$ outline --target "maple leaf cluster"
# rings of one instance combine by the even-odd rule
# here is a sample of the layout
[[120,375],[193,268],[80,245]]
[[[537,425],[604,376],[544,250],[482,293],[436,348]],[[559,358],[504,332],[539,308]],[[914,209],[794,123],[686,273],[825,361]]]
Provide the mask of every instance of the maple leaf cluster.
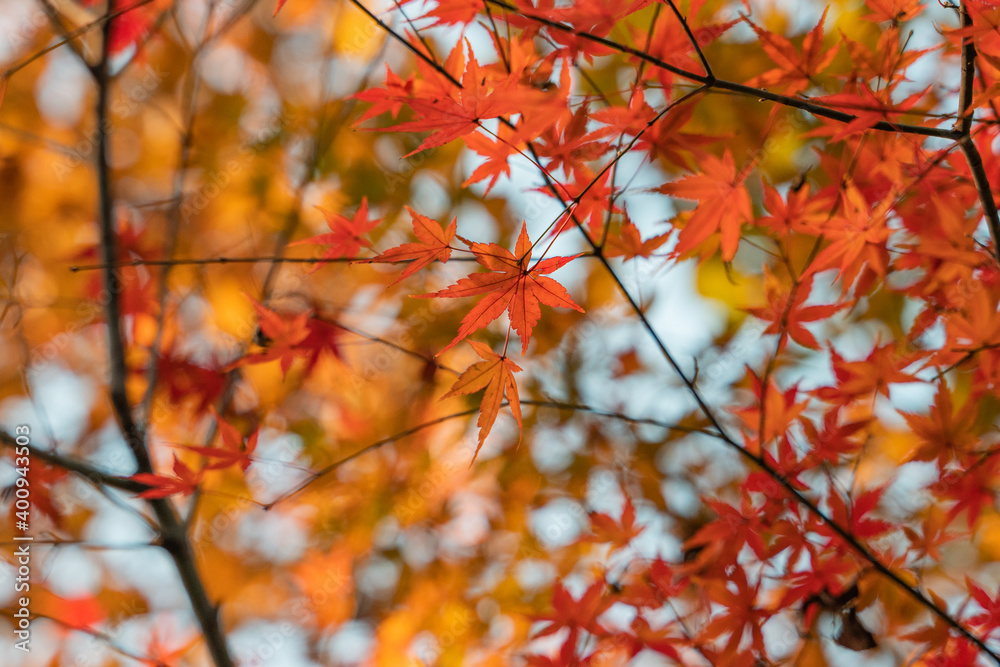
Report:
[[[389,665],[415,654],[420,664],[628,665],[648,661],[739,666],[885,663],[962,666],[1000,658],[998,483],[1000,479],[1000,215],[994,194],[1000,182],[1000,8],[988,1],[867,0],[862,6],[815,7],[798,35],[777,7],[713,1],[404,0],[378,10],[363,4],[277,0],[260,17],[246,5],[115,1],[79,27],[59,23],[2,77],[15,121],[3,125],[24,144],[5,153],[1,189],[11,200],[10,258],[0,261],[12,350],[25,350],[1,386],[19,411],[77,375],[102,390],[76,421],[57,410],[54,447],[2,491],[16,523],[21,488],[58,546],[82,543],[99,504],[61,502],[74,472],[127,497],[160,536],[137,546],[169,549],[202,632],[151,633],[145,655],[112,645],[131,660],[190,662],[204,648],[218,665],[233,664],[224,634],[249,623],[294,620],[311,659]],[[51,110],[46,79],[19,83],[35,61],[65,45],[97,91],[97,134],[85,126],[25,131]],[[68,630],[102,633],[120,592],[108,574],[100,592],[66,597],[44,590],[37,611]],[[180,61],[191,67],[163,79],[138,118],[108,118],[109,99],[128,88],[132,60]],[[38,174],[84,144],[88,158],[57,191]],[[367,656],[340,656],[336,632],[364,634]],[[283,116],[273,136],[247,138],[262,108]],[[164,119],[179,136],[175,160],[162,160]],[[678,307],[673,290],[687,281],[705,297]],[[157,604],[130,612],[160,629]],[[315,202],[327,230],[304,231]],[[104,467],[91,454],[117,448]],[[94,14],[99,2],[70,3]]]

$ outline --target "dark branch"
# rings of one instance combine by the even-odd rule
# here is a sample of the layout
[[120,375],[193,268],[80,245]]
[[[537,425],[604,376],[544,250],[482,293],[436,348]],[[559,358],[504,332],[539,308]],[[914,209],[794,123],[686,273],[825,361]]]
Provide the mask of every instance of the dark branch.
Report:
[[[988,225],[993,246],[994,255],[1000,263],[1000,217],[981,155],[973,140],[972,128],[975,111],[972,107],[975,77],[976,46],[971,35],[965,35],[962,42],[961,75],[958,116],[955,130],[959,135],[958,139],[970,169]],[[960,7],[960,15],[963,29],[968,30],[972,28],[973,23],[966,4],[963,0]]]
[[[121,276],[116,266],[118,242],[115,223],[114,201],[111,189],[111,175],[109,162],[111,124],[108,112],[111,81],[109,68],[111,20],[102,25],[102,48],[100,61],[92,69],[97,87],[96,120],[96,161],[99,206],[98,215],[105,287],[108,292],[106,314],[108,333],[111,402],[125,440],[133,454],[140,472],[151,473],[153,468],[145,442],[145,434],[135,422],[127,396],[126,383],[128,372],[125,357],[125,341],[121,324]],[[171,556],[175,563],[216,667],[234,667],[221,626],[217,607],[210,601],[197,569],[193,552],[183,525],[168,499],[151,499],[150,505],[157,517],[163,547]]]
[[[136,481],[100,470],[82,461],[47,450],[32,446],[30,446],[30,456],[51,465],[71,472],[85,478],[95,485],[102,485],[134,493],[140,493],[148,489],[148,486]],[[12,449],[18,447],[15,438],[5,431],[0,431],[0,445]]]

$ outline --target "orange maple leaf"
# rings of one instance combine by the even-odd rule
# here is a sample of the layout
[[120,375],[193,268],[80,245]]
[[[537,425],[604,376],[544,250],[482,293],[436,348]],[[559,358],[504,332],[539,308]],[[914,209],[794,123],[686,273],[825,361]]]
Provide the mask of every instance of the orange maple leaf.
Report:
[[471,274],[450,287],[431,294],[415,295],[416,298],[460,297],[486,295],[463,319],[457,337],[437,354],[443,353],[475,331],[486,326],[507,310],[512,326],[521,338],[523,354],[529,342],[533,328],[541,316],[540,304],[569,308],[583,312],[560,283],[542,275],[554,271],[580,255],[569,257],[555,257],[541,260],[529,269],[532,247],[525,226],[524,222],[513,254],[508,250],[494,243],[485,244],[466,241],[479,263],[491,272]]
[[483,195],[486,196],[502,175],[510,176],[511,167],[508,161],[509,157],[517,153],[517,149],[513,143],[514,139],[514,131],[504,125],[500,125],[498,138],[493,138],[478,132],[472,133],[462,137],[468,148],[486,158],[485,162],[477,167],[467,180],[463,182],[462,187],[467,187],[472,184],[490,178]]
[[834,268],[838,269],[837,278],[848,286],[852,285],[866,267],[884,279],[888,270],[888,254],[887,244],[892,232],[889,222],[889,215],[895,203],[898,193],[895,187],[873,205],[869,204],[864,195],[854,183],[846,183],[842,195],[843,215],[833,216],[823,229],[825,237],[831,241],[816,257],[805,272],[811,274]]
[[[820,346],[814,335],[802,324],[826,319],[850,304],[804,305],[812,290],[814,275],[808,276],[792,287],[785,289],[780,281],[764,266],[765,284],[767,297],[765,306],[746,309],[754,316],[769,323],[763,334],[771,334],[785,332],[793,340],[804,347],[814,350],[819,350]],[[782,337],[781,343],[782,349],[787,339]]]
[[482,0],[436,0],[437,4],[436,8],[425,11],[427,18],[433,17],[438,20],[427,27],[434,27],[442,25],[467,25],[475,19],[477,13],[484,10],[486,3]]
[[670,238],[670,232],[662,234],[643,240],[637,227],[627,217],[619,232],[609,234],[604,249],[604,257],[616,257],[621,256],[626,261],[639,257],[647,258]]
[[611,543],[615,548],[624,548],[630,541],[644,530],[644,526],[636,525],[635,521],[636,517],[635,507],[630,497],[626,496],[621,516],[620,521],[605,513],[590,513],[591,528],[594,541],[607,543]]
[[967,401],[960,409],[955,409],[952,400],[952,393],[943,382],[939,387],[934,403],[926,416],[899,411],[918,440],[918,444],[909,455],[909,460],[924,461],[936,460],[943,471],[952,460],[972,453],[981,440],[976,434],[975,425],[980,406],[977,401]]
[[721,245],[722,259],[728,263],[734,258],[739,244],[741,222],[753,219],[752,202],[744,183],[746,169],[738,174],[731,153],[727,150],[721,160],[711,155],[704,155],[699,162],[703,173],[693,175],[675,182],[664,184],[657,190],[661,193],[701,202],[680,234],[675,252],[679,254],[693,250],[717,231],[721,233]]
[[279,359],[283,375],[287,373],[296,355],[295,346],[304,341],[309,334],[308,319],[308,313],[303,313],[290,320],[284,319],[276,312],[251,299],[252,305],[258,313],[260,330],[269,340],[268,349],[264,352],[248,355],[239,360],[235,365],[244,365]]
[[748,582],[744,569],[740,566],[736,566],[728,581],[710,580],[705,582],[705,588],[710,600],[724,608],[723,612],[713,618],[698,636],[698,642],[709,642],[728,633],[728,639],[717,664],[733,664],[745,635],[749,633],[753,650],[763,656],[765,655],[765,644],[761,630],[765,622],[775,613],[771,610],[757,605],[757,601],[761,580],[752,585]]
[[794,95],[803,91],[815,84],[814,77],[825,69],[831,63],[838,52],[838,48],[824,48],[824,25],[829,8],[827,7],[816,26],[803,39],[801,53],[784,37],[761,28],[744,16],[745,21],[758,35],[761,47],[778,67],[768,71],[752,80],[751,85],[767,87],[786,85],[785,94]]
[[[318,206],[316,207],[325,217],[331,232],[318,235],[288,244],[292,246],[310,244],[324,244],[328,246],[320,259],[332,259],[346,257],[354,257],[362,246],[372,248],[371,243],[362,236],[373,229],[382,220],[378,219],[370,220],[366,196],[351,219],[340,214],[332,212]],[[318,270],[319,266],[312,270]]]
[[819,388],[813,391],[822,400],[835,403],[846,404],[860,397],[868,397],[874,392],[889,398],[889,388],[891,384],[899,383],[918,382],[917,378],[903,370],[913,362],[914,355],[901,353],[893,344],[881,346],[877,343],[865,360],[845,361],[835,350],[831,348],[831,359],[837,386]]
[[244,356],[225,367],[227,371],[240,366],[267,362],[279,358],[283,375],[286,375],[296,357],[303,357],[306,361],[305,372],[307,376],[313,369],[324,351],[329,351],[337,360],[342,358],[339,339],[344,330],[340,326],[308,312],[304,312],[294,317],[284,316],[262,305],[251,298],[252,306],[258,311],[260,332],[266,341],[259,344],[266,347],[264,351]]
[[896,24],[913,18],[922,13],[925,8],[918,0],[866,0],[866,5],[873,12],[863,17],[874,22],[885,22],[890,21]]
[[928,90],[924,89],[915,93],[898,103],[893,103],[890,89],[873,90],[863,81],[853,90],[816,98],[815,101],[831,108],[840,110],[855,116],[853,120],[845,124],[834,121],[827,121],[824,126],[813,131],[810,135],[819,136],[830,134],[830,142],[840,141],[852,134],[869,129],[882,121],[893,122],[893,117],[913,110],[916,104],[927,95]]
[[473,458],[473,462],[481,449],[498,415],[503,399],[507,398],[512,413],[521,431],[522,419],[518,390],[512,374],[523,370],[505,356],[496,355],[488,345],[474,341],[468,341],[475,351],[484,360],[469,367],[458,379],[447,394],[441,399],[459,395],[467,395],[485,389],[480,409],[480,415],[477,423],[480,428],[479,442]]
[[598,141],[586,131],[589,118],[587,103],[579,105],[576,111],[571,114],[567,111],[560,115],[555,122],[539,135],[533,144],[539,156],[550,159],[545,167],[552,173],[561,167],[565,175],[569,176],[574,173],[580,178],[590,178],[590,172],[587,168],[587,163],[598,158],[609,147],[606,141]]
[[405,207],[411,216],[413,229],[418,241],[417,243],[406,243],[383,252],[375,258],[360,260],[360,263],[388,263],[411,262],[391,284],[395,284],[439,259],[443,264],[450,258],[452,249],[449,244],[455,236],[457,221],[454,217],[446,228],[442,229],[439,223],[428,217],[418,214],[410,208]]
[[[517,78],[512,75],[498,81],[490,81],[469,48],[470,56],[461,80],[462,87],[446,96],[433,98],[409,97],[403,101],[420,117],[416,120],[405,122],[387,129],[400,132],[433,131],[414,151],[403,157],[409,157],[426,149],[443,145],[472,132],[478,128],[481,120],[522,112],[534,105],[535,98],[542,99],[537,90],[530,88],[519,89]],[[370,93],[365,99],[372,98]]]

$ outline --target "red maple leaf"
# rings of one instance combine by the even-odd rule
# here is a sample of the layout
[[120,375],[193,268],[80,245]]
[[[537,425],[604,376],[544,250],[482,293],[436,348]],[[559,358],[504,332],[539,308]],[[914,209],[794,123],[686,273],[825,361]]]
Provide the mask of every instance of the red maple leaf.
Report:
[[741,642],[745,634],[750,633],[753,650],[763,656],[765,652],[765,645],[761,628],[774,612],[756,605],[761,582],[760,578],[752,587],[748,581],[744,569],[737,565],[728,581],[712,579],[706,582],[706,590],[711,600],[724,608],[724,612],[714,617],[698,636],[698,642],[707,642],[728,633],[729,638],[717,664],[732,664],[731,660],[737,656]]
[[201,472],[196,473],[174,455],[173,476],[150,473],[137,473],[129,478],[152,487],[138,494],[140,498],[152,499],[163,498],[179,493],[183,495],[190,495],[196,490],[202,476]]
[[177,404],[193,397],[197,399],[195,411],[199,413],[204,412],[223,391],[226,383],[225,376],[221,369],[213,366],[206,367],[193,363],[169,350],[160,355],[158,362],[158,376],[162,385],[166,390],[171,403]]
[[339,340],[345,329],[307,311],[294,316],[280,314],[264,306],[251,298],[251,302],[259,317],[260,346],[265,347],[264,351],[246,355],[230,364],[225,370],[230,370],[240,366],[268,362],[276,359],[280,360],[283,377],[287,373],[296,357],[306,358],[305,375],[311,373],[323,352],[328,350],[337,360],[342,358]]
[[[633,620],[630,626],[632,633],[619,633],[611,637],[611,646],[626,644],[628,657],[634,657],[644,649],[648,649],[665,655],[680,664],[682,659],[677,649],[686,643],[683,638],[670,633],[671,624],[654,630],[643,616],[637,615]],[[593,665],[608,664],[606,657],[600,662],[594,660]]]
[[450,287],[431,294],[418,295],[414,298],[453,298],[486,295],[463,319],[457,337],[437,354],[443,353],[475,331],[486,326],[507,310],[513,328],[521,338],[523,354],[530,339],[533,328],[541,316],[540,304],[569,308],[583,312],[560,283],[543,275],[554,271],[580,255],[542,259],[529,269],[532,246],[523,222],[522,228],[513,254],[508,250],[494,243],[485,244],[466,241],[479,263],[491,272],[471,274]]
[[892,122],[893,117],[913,110],[917,103],[927,95],[927,89],[916,92],[899,103],[894,103],[891,98],[892,89],[888,87],[874,92],[866,83],[862,82],[857,87],[857,92],[849,91],[816,98],[815,101],[831,108],[841,110],[856,117],[846,124],[831,120],[824,120],[825,125],[809,134],[820,136],[830,134],[830,141],[839,141],[852,134],[869,129],[881,121]]
[[[110,31],[108,49],[111,54],[118,54],[132,46],[145,37],[153,24],[152,13],[155,9],[155,4],[138,0],[114,0],[111,4],[110,13],[118,15],[112,20]],[[87,8],[98,4],[100,0],[83,0],[81,4]]]
[[810,448],[803,465],[809,467],[824,463],[838,463],[842,458],[857,453],[863,445],[864,428],[868,425],[867,421],[852,421],[841,423],[840,416],[842,408],[838,405],[824,414],[821,429],[807,418],[799,421],[805,432],[805,441],[810,444]]
[[480,428],[479,441],[473,460],[477,456],[494,424],[504,398],[508,400],[509,406],[520,431],[522,427],[522,418],[518,392],[513,373],[523,370],[505,356],[501,356],[493,352],[487,345],[474,341],[468,341],[475,351],[484,360],[469,367],[442,398],[471,394],[485,389],[481,403],[480,414],[477,424]]
[[[562,199],[570,204],[552,229],[551,236],[556,236],[573,227],[578,223],[585,224],[592,238],[600,238],[609,209],[612,215],[622,212],[620,208],[612,203],[616,197],[612,195],[619,190],[609,186],[610,173],[608,169],[595,178],[587,170],[574,172],[575,180],[562,185],[559,189],[562,193]],[[536,190],[552,197],[548,188],[540,187]]]
[[976,615],[969,619],[972,624],[983,627],[988,633],[1000,626],[1000,593],[992,597],[982,588],[976,585],[970,577],[966,576],[966,583],[972,597],[983,610],[983,612]]
[[880,536],[891,530],[893,525],[888,522],[880,519],[875,519],[867,517],[877,506],[886,487],[879,487],[863,493],[851,502],[850,511],[840,493],[835,492],[830,494],[829,499],[831,518],[838,524],[844,527],[854,537],[864,540]]
[[569,176],[574,173],[579,177],[588,175],[587,163],[600,157],[607,149],[608,144],[604,141],[596,141],[594,136],[587,133],[587,125],[589,118],[587,105],[582,103],[572,115],[565,111],[533,144],[539,156],[550,159],[545,168],[552,172],[561,167],[565,175]]
[[340,326],[315,315],[308,316],[306,325],[308,332],[305,338],[293,346],[294,350],[306,360],[304,372],[307,376],[313,369],[324,351],[328,351],[335,359],[343,360],[340,343],[340,339],[345,330]]
[[239,465],[241,471],[246,472],[252,461],[251,457],[257,446],[259,431],[255,430],[245,442],[239,431],[235,427],[224,420],[213,408],[211,411],[215,418],[222,441],[222,447],[209,447],[188,445],[184,448],[215,460],[214,462],[206,466],[205,470],[223,469],[235,464]]
[[940,480],[929,487],[939,500],[956,501],[947,514],[949,521],[960,515],[963,511],[968,510],[968,524],[973,526],[984,508],[994,506],[998,477],[1000,477],[1000,456],[988,455],[974,464],[967,464],[943,474]]
[[831,359],[837,382],[835,387],[822,387],[815,390],[816,395],[823,400],[836,403],[846,404],[857,398],[870,396],[874,392],[889,398],[889,385],[895,383],[905,383],[918,381],[916,377],[903,371],[913,360],[913,355],[900,355],[896,347],[890,344],[883,346],[876,344],[866,359],[855,361],[845,361],[835,350],[831,350]]
[[696,534],[684,543],[684,549],[707,546],[729,554],[734,558],[743,545],[748,545],[759,558],[766,558],[767,550],[763,536],[765,532],[762,525],[762,520],[744,498],[740,509],[721,501],[708,499],[706,503],[719,517],[699,529]]
[[535,621],[548,621],[548,623],[533,636],[537,638],[547,636],[568,627],[571,635],[575,636],[580,629],[604,634],[605,630],[596,621],[597,617],[611,605],[612,601],[605,596],[607,585],[604,580],[594,582],[576,601],[558,580],[554,585],[552,598],[553,612],[533,616]]

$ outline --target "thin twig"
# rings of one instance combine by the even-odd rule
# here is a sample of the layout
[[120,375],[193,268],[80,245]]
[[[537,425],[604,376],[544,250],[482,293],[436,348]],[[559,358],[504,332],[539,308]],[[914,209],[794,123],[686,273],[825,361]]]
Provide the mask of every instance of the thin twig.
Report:
[[675,4],[673,0],[667,0],[668,3],[675,16],[680,23],[687,36],[689,41],[695,50],[704,69],[707,77],[714,81],[715,77],[711,67],[689,25],[687,20],[681,13]]
[[[184,186],[193,146],[194,124],[196,116],[196,105],[200,84],[200,57],[207,42],[206,37],[216,4],[212,1],[207,7],[200,43],[192,55],[183,93],[183,105],[185,117],[177,151],[177,164],[175,168],[173,188],[168,209],[165,214],[166,222],[167,258],[172,259],[176,253],[179,237]],[[166,264],[159,278],[157,301],[158,310],[155,333],[146,368],[146,388],[140,403],[139,413],[145,430],[149,428],[150,414],[158,383],[160,356],[162,350],[169,293],[169,277],[173,264]]]

